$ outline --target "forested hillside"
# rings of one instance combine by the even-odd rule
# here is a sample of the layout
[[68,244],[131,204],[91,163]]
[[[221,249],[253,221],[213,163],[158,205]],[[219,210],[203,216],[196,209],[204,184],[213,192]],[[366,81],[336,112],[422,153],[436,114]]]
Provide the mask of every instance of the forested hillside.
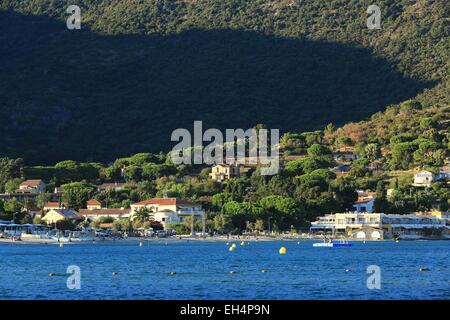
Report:
[[[86,161],[107,161],[136,152],[167,150],[171,148],[170,133],[178,127],[191,128],[193,120],[204,120],[204,127],[231,128],[247,128],[262,123],[286,133],[321,129],[329,122],[339,127],[350,121],[363,120],[391,105],[413,99],[411,103],[419,108],[440,108],[448,104],[449,6],[446,0],[378,0],[382,13],[381,30],[368,30],[366,25],[368,1],[341,0],[279,1],[212,0],[200,1],[88,0],[73,1],[57,0],[3,0],[0,4],[0,156],[23,157],[29,163],[47,164],[66,159]],[[65,21],[68,16],[66,9],[69,4],[78,4],[82,10],[82,30],[67,30]]]

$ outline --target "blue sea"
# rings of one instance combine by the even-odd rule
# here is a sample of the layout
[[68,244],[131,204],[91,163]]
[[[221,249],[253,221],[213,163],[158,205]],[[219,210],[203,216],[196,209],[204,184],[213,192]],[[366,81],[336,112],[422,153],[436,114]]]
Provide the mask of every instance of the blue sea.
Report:
[[[294,241],[252,242],[243,246],[236,242],[236,250],[230,252],[224,242],[181,241],[146,241],[142,247],[138,242],[67,244],[62,247],[52,244],[26,245],[14,243],[0,243],[0,299],[450,299],[450,241],[354,242],[352,247],[324,248],[312,248],[313,241]],[[367,269],[370,264],[380,266],[380,289],[369,289],[367,285],[368,274]],[[68,289],[67,282],[69,276],[66,272],[69,265],[80,267],[80,289]],[[279,250],[284,245],[287,254],[280,255]]]

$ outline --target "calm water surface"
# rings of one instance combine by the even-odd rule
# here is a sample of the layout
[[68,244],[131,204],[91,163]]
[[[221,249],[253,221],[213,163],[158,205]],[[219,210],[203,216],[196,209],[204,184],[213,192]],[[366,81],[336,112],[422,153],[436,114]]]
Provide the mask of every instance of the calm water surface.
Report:
[[[105,243],[66,245],[62,248],[54,244],[42,245],[0,244],[0,299],[450,299],[450,241],[356,242],[349,248],[312,248],[312,241],[254,242],[241,247],[238,241],[235,252],[229,252],[226,243],[200,242],[151,241],[139,247],[138,242]],[[78,265],[81,269],[81,290],[69,290],[66,285],[67,279],[66,270],[69,265]],[[368,290],[366,283],[368,275],[365,271],[369,265],[378,265],[381,269],[381,290]],[[281,246],[287,247],[287,254],[281,255],[277,252]],[[429,271],[418,271],[425,266]],[[60,276],[48,276],[53,272]],[[177,275],[168,275],[173,270]],[[260,269],[268,269],[264,274]]]

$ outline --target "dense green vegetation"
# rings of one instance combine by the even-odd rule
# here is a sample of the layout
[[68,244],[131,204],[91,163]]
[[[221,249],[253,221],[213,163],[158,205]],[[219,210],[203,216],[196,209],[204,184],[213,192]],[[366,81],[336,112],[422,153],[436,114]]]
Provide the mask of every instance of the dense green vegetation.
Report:
[[[50,193],[55,186],[64,189],[63,201],[71,208],[82,208],[92,196],[113,208],[128,207],[131,203],[154,197],[177,197],[199,201],[208,212],[207,228],[234,231],[267,229],[270,220],[272,229],[289,230],[291,226],[304,227],[318,215],[349,210],[356,198],[356,190],[376,191],[375,211],[388,213],[403,213],[431,209],[450,210],[450,194],[445,182],[436,182],[429,188],[412,187],[412,174],[421,168],[437,172],[448,162],[450,144],[449,69],[449,7],[445,0],[378,0],[382,13],[382,30],[367,30],[366,24],[368,0],[254,1],[235,0],[213,1],[81,0],[83,30],[70,31],[65,28],[66,8],[72,1],[54,0],[3,0],[0,4],[0,157],[0,192],[13,192],[23,179],[44,179]],[[210,168],[204,166],[174,165],[168,155],[171,130],[181,127],[190,129],[194,120],[203,120],[205,128],[248,128],[260,123],[281,130],[282,170],[275,176],[261,176],[258,168],[221,184],[209,179]],[[35,201],[22,203],[14,199],[0,202],[0,218],[29,221],[22,208],[41,207],[51,196],[42,193]],[[153,223],[150,212],[141,211],[135,221],[114,221],[115,228],[124,230]],[[125,182],[124,190],[96,191],[101,182]],[[360,159],[352,161],[333,158],[332,151],[352,150]],[[171,226],[182,234],[190,229],[188,218],[184,224]],[[334,168],[343,162],[351,167],[345,176]]]
[[[420,108],[419,102],[409,102],[389,107],[385,112],[374,115],[370,121],[350,123],[338,129],[328,124],[324,130],[299,133],[287,133],[281,138],[282,167],[279,173],[273,176],[261,176],[258,168],[249,171],[240,177],[220,183],[211,180],[209,176],[211,169],[202,165],[174,165],[166,154],[139,153],[129,157],[119,159],[108,165],[97,163],[82,163],[70,160],[63,161],[51,166],[25,166],[22,159],[0,158],[0,191],[14,190],[24,178],[44,178],[50,192],[56,186],[61,186],[64,191],[63,201],[68,207],[78,209],[86,206],[86,201],[93,197],[107,204],[111,208],[129,207],[131,203],[155,197],[177,197],[200,202],[208,213],[208,229],[235,231],[267,229],[270,220],[272,230],[287,230],[291,227],[305,227],[319,215],[350,210],[357,196],[356,190],[376,191],[375,211],[387,213],[405,213],[424,210],[450,210],[450,190],[444,181],[433,183],[430,188],[412,186],[412,173],[422,169],[439,172],[448,160],[450,154],[449,107]],[[0,203],[0,217],[11,217],[15,212],[17,221],[27,221],[28,217],[22,213],[22,208],[41,206],[51,195],[42,193],[34,203],[21,203],[14,199]],[[115,229],[145,226],[156,222],[143,218],[134,222],[114,221]],[[353,151],[360,158],[350,161],[332,157],[332,152],[343,148]],[[97,191],[96,185],[104,182],[126,182],[122,191],[111,190]],[[170,226],[180,233],[186,233],[191,225],[187,219],[183,224]],[[342,176],[335,166],[344,163],[351,167],[347,175]],[[151,212],[143,212],[142,216],[151,216]]]
[[[82,30],[70,31],[65,28],[66,8],[73,1],[57,0],[3,0],[0,4],[0,53],[2,64],[0,79],[0,155],[23,158],[31,164],[50,164],[67,159],[82,161],[111,161],[115,158],[138,152],[157,152],[170,149],[170,133],[177,127],[191,128],[193,120],[203,120],[205,127],[230,128],[249,128],[260,122],[287,132],[316,130],[331,122],[338,127],[350,121],[362,120],[390,105],[414,98],[424,108],[448,104],[448,24],[449,8],[445,0],[424,0],[378,1],[382,11],[382,30],[367,30],[366,25],[368,0],[300,1],[281,0],[275,1],[214,0],[192,1],[82,0],[77,2],[82,9]],[[160,168],[148,167],[144,175],[156,177]],[[440,159],[440,154],[424,161],[431,165]],[[421,151],[439,147],[422,144]],[[397,147],[399,153],[410,149],[405,145]],[[393,160],[392,166],[400,168],[405,166]],[[139,174],[131,167],[129,175]]]

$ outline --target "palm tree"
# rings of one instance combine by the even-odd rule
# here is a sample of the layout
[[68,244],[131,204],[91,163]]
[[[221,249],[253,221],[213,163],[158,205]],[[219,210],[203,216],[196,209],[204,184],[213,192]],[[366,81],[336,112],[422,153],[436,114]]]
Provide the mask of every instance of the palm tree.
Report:
[[135,211],[134,218],[134,220],[139,222],[142,225],[144,225],[144,223],[150,221],[150,222],[155,220],[154,219],[153,210],[149,208],[145,207],[141,207]]

